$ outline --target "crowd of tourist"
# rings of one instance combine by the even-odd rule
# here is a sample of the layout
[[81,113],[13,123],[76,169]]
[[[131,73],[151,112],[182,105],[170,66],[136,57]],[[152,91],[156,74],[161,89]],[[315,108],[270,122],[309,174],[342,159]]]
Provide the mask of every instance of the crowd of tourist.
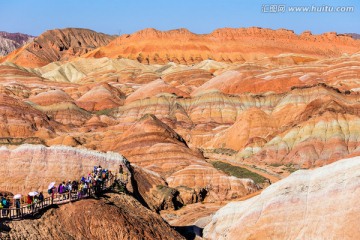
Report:
[[[119,173],[115,175],[107,169],[103,169],[100,165],[94,167],[93,171],[86,176],[82,176],[79,180],[70,180],[61,182],[60,184],[56,186],[55,183],[51,184],[48,190],[49,195],[52,204],[55,198],[58,201],[63,201],[69,199],[79,199],[87,196],[94,195],[99,195],[103,189],[107,181],[111,181],[116,177],[122,184],[126,185],[127,181],[127,172],[124,170],[122,165],[120,163],[119,169]],[[14,196],[14,202],[11,202],[11,199],[8,197],[2,196],[0,202],[1,216],[5,217],[9,215],[11,205],[15,205],[16,211],[16,215],[19,216],[21,215],[23,211],[21,207],[25,205],[27,212],[34,212],[40,205],[44,200],[43,192],[30,192],[26,197],[21,199],[21,195],[18,193],[19,197]]]
[[51,196],[53,200],[55,195],[56,194],[60,194],[63,199],[67,199],[73,194],[77,194],[77,197],[80,198],[93,194],[98,195],[102,190],[105,183],[110,180],[114,177],[110,170],[104,169],[100,166],[95,166],[93,171],[86,176],[82,176],[79,180],[75,180],[71,181],[71,180],[61,182],[58,186],[54,186],[48,190],[48,192]]

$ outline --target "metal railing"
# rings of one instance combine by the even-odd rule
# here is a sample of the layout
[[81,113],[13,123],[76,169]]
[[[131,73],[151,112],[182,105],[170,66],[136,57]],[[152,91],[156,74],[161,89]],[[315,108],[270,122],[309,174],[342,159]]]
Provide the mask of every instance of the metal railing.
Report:
[[[46,198],[42,201],[30,204],[24,203],[24,206],[19,208],[13,207],[0,209],[0,219],[20,219],[33,216],[38,213],[42,210],[50,207],[56,205],[60,205],[65,204],[87,198],[92,195],[93,195],[97,192],[95,190],[92,186],[85,191],[73,191],[60,194],[55,192],[52,196]],[[110,188],[114,182],[115,178],[112,176],[104,182],[100,188],[100,192],[104,192]]]

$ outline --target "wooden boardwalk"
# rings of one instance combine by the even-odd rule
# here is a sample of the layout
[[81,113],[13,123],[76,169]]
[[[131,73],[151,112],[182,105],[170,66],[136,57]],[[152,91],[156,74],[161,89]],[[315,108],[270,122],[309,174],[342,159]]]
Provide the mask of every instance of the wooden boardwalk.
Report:
[[[43,201],[31,204],[27,204],[25,203],[23,207],[17,208],[13,207],[0,209],[0,219],[15,220],[20,220],[24,218],[31,217],[38,213],[42,210],[53,206],[65,204],[72,202],[78,201],[89,197],[94,195],[95,193],[93,188],[92,188],[85,193],[87,194],[82,194],[79,192],[75,192],[75,191],[63,193],[64,194],[55,193],[53,197],[51,196],[44,199]],[[113,177],[104,182],[101,192],[107,191],[111,187],[115,180],[115,177]]]

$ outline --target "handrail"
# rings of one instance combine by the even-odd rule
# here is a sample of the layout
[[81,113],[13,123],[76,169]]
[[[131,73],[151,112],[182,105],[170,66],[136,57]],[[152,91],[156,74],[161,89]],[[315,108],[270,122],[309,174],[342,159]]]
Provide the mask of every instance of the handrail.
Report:
[[[82,193],[81,191],[73,191],[60,194],[58,193],[54,193],[54,199],[52,196],[44,198],[44,200],[40,202],[30,204],[26,204],[26,205],[19,208],[9,207],[11,208],[4,208],[0,209],[0,219],[11,219],[9,220],[17,219],[21,219],[28,216],[31,216],[37,213],[41,210],[54,205],[58,205],[65,204],[76,201],[84,199],[96,193],[93,187],[88,188],[86,193]],[[101,192],[108,190],[112,185],[114,183],[115,177],[111,175],[105,182],[102,187]]]

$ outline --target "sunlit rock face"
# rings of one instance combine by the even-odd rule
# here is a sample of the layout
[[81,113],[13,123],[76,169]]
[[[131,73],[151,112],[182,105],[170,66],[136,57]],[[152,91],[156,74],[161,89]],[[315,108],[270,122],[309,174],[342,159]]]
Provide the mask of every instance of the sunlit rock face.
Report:
[[270,186],[259,195],[241,202],[233,202],[220,209],[212,218],[211,222],[204,228],[204,239],[329,239],[355,239],[360,237],[360,232],[357,227],[360,210],[357,200],[360,193],[360,182],[359,178],[360,166],[360,157],[355,157],[336,162],[314,170],[301,170]]
[[[120,163],[124,166],[124,171],[128,171],[128,177],[132,176],[128,168],[129,164],[125,158],[121,155],[116,153],[102,153],[94,151],[63,146],[57,146],[47,147],[39,145],[23,145],[13,149],[9,149],[4,146],[0,148],[0,154],[2,161],[0,171],[1,175],[6,176],[0,183],[0,188],[7,191],[25,194],[30,191],[46,191],[50,182],[54,182],[59,183],[63,181],[74,180],[80,180],[81,176],[86,176],[93,171],[94,167],[101,165],[103,169],[108,169],[114,173],[118,172]],[[130,182],[128,188],[131,190]]]

